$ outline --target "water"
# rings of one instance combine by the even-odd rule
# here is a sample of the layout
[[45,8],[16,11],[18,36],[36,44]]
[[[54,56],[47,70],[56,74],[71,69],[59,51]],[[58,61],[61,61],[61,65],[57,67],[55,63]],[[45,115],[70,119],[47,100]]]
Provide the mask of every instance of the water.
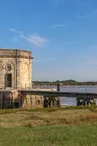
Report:
[[[65,92],[92,92],[97,93],[97,86],[64,86],[60,88],[60,91]],[[77,104],[76,97],[70,98],[72,97],[61,97],[60,103],[63,104],[68,104],[70,106],[76,106]],[[96,102],[97,102],[97,101],[96,100]]]

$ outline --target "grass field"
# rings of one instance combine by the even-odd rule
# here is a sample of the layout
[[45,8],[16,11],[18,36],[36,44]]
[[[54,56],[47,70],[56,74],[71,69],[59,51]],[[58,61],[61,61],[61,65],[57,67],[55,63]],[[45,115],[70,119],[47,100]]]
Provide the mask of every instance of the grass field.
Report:
[[72,107],[64,109],[43,109],[19,110],[1,110],[0,113],[0,146],[51,146],[97,146],[97,108],[96,106],[94,107]]

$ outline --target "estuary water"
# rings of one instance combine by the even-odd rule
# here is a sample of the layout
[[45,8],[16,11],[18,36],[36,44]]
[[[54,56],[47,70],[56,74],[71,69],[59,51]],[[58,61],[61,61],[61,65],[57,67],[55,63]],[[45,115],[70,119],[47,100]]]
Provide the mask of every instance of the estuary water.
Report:
[[[92,92],[97,93],[97,86],[61,86],[60,89],[60,91],[65,92]],[[76,106],[77,104],[76,97],[70,98],[72,97],[61,97],[60,103],[63,104],[68,104],[70,106]],[[96,102],[97,102],[97,101],[96,100]]]

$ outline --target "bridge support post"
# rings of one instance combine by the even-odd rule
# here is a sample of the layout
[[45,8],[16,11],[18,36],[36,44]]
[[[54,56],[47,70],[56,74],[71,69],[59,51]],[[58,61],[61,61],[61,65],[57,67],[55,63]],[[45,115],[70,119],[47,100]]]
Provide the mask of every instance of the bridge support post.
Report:
[[57,84],[57,91],[60,91],[60,84]]
[[54,97],[50,96],[48,97],[44,96],[44,103],[43,107],[60,107],[60,97]]

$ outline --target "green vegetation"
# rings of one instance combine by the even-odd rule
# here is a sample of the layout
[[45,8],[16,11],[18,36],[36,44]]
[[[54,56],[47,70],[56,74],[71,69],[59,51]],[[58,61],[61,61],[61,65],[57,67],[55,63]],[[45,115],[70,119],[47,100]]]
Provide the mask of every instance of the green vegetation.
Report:
[[45,146],[65,146],[63,145],[70,146],[96,146],[97,144],[97,106],[89,106],[91,107],[85,106],[87,107],[75,107],[59,108],[61,109],[55,108],[51,108],[45,109],[47,108],[25,109],[1,110],[0,113],[0,146],[40,146],[38,145]]
[[0,138],[1,136],[0,140],[1,146],[40,146],[38,145],[45,146],[81,146],[96,146],[97,144],[97,125],[90,125],[92,126],[87,126],[77,127],[79,126],[73,127],[37,127],[24,127],[10,128],[4,129],[6,128],[0,128]]
[[59,81],[60,80],[52,82],[48,81],[34,81],[32,82],[36,85],[53,85],[51,84],[55,85],[61,83],[63,85],[97,85],[97,81],[93,82],[93,81],[79,82],[74,80],[65,80]]

